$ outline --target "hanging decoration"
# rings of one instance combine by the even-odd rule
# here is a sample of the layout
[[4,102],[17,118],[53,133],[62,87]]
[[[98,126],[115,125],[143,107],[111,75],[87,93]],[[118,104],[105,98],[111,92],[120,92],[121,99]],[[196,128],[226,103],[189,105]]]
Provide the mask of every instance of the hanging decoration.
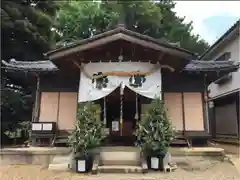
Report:
[[83,65],[81,69],[84,74],[91,79],[96,79],[103,78],[107,76],[115,76],[126,77],[131,76],[129,77],[134,76],[146,76],[150,75],[159,69],[160,67],[161,66],[157,65],[153,67],[150,71],[146,72],[134,71],[130,72],[118,71],[114,71],[106,72],[102,73],[102,72],[98,74],[93,74],[92,76],[86,72],[84,67]]
[[138,94],[136,92],[136,108],[135,119],[138,120],[139,119],[138,112]]
[[87,73],[84,66],[86,65],[81,65],[81,66],[75,62],[74,62],[80,69],[85,75],[87,77],[91,79],[94,79],[103,78],[107,76],[118,76],[122,77],[133,76],[146,76],[150,75],[156,71],[160,68],[160,69],[165,68],[169,69],[172,72],[176,71],[175,70],[175,69],[167,65],[163,65],[157,64],[151,70],[147,72],[133,71],[129,72],[121,71],[111,71],[98,74],[95,74],[91,75]]
[[122,135],[123,121],[123,97],[125,85],[124,83],[121,83],[120,88],[120,134],[122,137],[123,133]]
[[[153,99],[156,96],[161,96],[161,82],[162,80],[161,71],[158,65],[145,62],[109,62],[111,63],[103,62],[97,63],[89,63],[83,66],[80,76],[79,89],[79,93],[82,95],[78,97],[78,101],[81,102],[92,101],[97,100],[106,96],[112,92],[119,87],[121,83],[122,83],[130,89],[135,92],[145,97]],[[139,73],[132,76],[118,76],[116,75],[130,74],[127,72],[134,72]],[[116,76],[106,75],[106,72],[110,72],[110,70],[115,73]],[[141,72],[152,72],[146,76]],[[100,78],[91,78],[93,77],[102,77]],[[122,72],[118,73],[115,72]]]
[[106,97],[103,98],[104,102],[104,126],[106,127],[107,122],[106,115]]
[[[96,78],[98,79],[93,78],[92,81],[93,87],[99,89],[100,90],[107,87],[108,81],[108,77],[107,76],[103,76],[100,78]],[[93,77],[94,76],[96,76],[104,74],[101,72],[97,72],[99,73],[94,73]]]
[[129,80],[129,84],[130,86],[135,88],[142,87],[143,84],[146,80],[146,76],[144,75],[134,75],[130,77]]

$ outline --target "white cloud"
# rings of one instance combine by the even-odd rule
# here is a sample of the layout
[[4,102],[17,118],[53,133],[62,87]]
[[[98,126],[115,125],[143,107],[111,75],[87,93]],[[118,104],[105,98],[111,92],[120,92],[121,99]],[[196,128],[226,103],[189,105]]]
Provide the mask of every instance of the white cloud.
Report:
[[177,14],[178,16],[183,17],[185,16],[186,22],[194,21],[193,22],[193,33],[195,34],[199,34],[200,36],[211,44],[212,44],[214,40],[217,40],[213,37],[217,35],[215,35],[210,33],[204,25],[203,22],[206,19],[212,16],[229,16],[240,17],[240,1],[175,1],[176,5],[174,10]]

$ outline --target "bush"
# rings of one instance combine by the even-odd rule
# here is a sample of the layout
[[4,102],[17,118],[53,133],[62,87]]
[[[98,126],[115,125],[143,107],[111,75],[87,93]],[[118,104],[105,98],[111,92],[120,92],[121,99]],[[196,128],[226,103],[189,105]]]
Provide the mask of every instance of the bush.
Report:
[[89,151],[95,148],[100,146],[102,141],[104,137],[102,133],[103,123],[99,120],[97,114],[98,116],[97,110],[92,103],[88,102],[90,103],[79,104],[77,114],[77,121],[76,128],[69,138],[69,144],[73,149],[75,153],[79,153],[86,156],[89,154]]
[[137,145],[141,148],[143,153],[147,156],[151,155],[158,156],[164,156],[167,152],[171,142],[173,140],[174,136],[174,131],[172,127],[171,123],[168,117],[163,103],[160,99],[161,98],[155,98],[151,103],[147,113],[145,117],[137,124],[137,128],[135,134],[137,137]]

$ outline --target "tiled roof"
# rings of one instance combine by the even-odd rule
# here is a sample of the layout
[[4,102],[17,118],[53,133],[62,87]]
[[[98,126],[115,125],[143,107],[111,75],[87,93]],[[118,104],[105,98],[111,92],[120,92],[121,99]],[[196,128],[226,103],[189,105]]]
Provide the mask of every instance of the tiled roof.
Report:
[[[211,71],[225,71],[223,70],[230,71],[236,69],[239,67],[239,64],[237,64],[232,61],[209,61],[191,60],[190,63],[185,66],[184,71],[206,71],[204,72]],[[44,61],[20,61],[12,60],[9,62],[7,62],[3,60],[2,63],[10,69],[17,70],[30,71],[34,72],[39,71],[57,71],[58,69],[52,62],[48,60]]]
[[239,64],[234,62],[235,61],[214,61],[192,60],[190,63],[185,66],[184,70],[187,71],[218,71],[218,70],[222,71],[226,70],[227,71],[237,69],[239,66]]
[[173,50],[185,53],[190,56],[196,56],[196,54],[186,49],[180,48],[180,47],[170,43],[164,42],[162,42],[152,37],[145,35],[139,33],[134,31],[129,30],[123,27],[117,27],[117,28],[93,36],[89,38],[80,40],[73,43],[71,43],[63,47],[58,48],[50,51],[45,54],[47,56],[49,56],[55,53],[56,53],[69,49],[74,48],[78,46],[92,42],[97,40],[103,38],[114,35],[120,33],[133,37],[138,38],[138,39],[153,43],[157,45],[161,46],[170,50]]
[[18,70],[35,71],[57,71],[58,69],[52,62],[48,60],[42,61],[17,61],[13,59],[12,59],[8,62],[7,62],[3,60],[2,59],[2,63],[6,66],[6,69]]

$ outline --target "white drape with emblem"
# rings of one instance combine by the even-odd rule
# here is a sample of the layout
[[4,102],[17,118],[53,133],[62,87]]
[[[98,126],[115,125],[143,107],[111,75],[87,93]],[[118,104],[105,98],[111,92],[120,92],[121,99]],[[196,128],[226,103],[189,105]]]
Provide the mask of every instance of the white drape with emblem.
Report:
[[[131,72],[135,71],[144,72],[148,72],[152,70],[156,66],[155,64],[140,62],[100,62],[98,63],[91,63],[85,64],[81,67],[85,69],[81,71],[79,87],[79,91],[78,102],[82,102],[91,101],[97,100],[106,96],[112,92],[121,85],[129,88],[135,92],[141,95],[152,99],[156,96],[161,97],[161,72],[160,68],[158,68],[148,75],[144,76],[137,76],[133,77],[127,76],[112,76],[108,75],[108,76],[104,78],[94,79],[91,78],[94,75],[107,72]],[[90,75],[91,77],[87,77]]]

